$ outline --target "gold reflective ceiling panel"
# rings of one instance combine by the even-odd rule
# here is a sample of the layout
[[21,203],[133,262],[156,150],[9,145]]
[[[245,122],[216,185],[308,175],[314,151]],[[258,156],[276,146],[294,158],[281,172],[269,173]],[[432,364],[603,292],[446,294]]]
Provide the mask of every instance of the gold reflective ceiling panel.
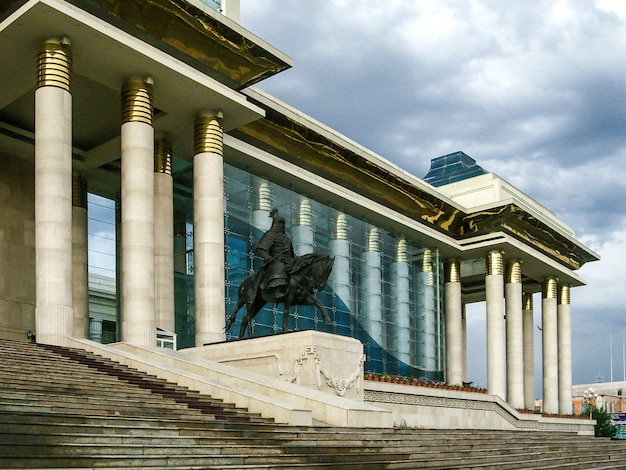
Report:
[[[177,58],[189,62],[189,57],[203,64],[213,71],[212,76],[218,80],[237,89],[244,88],[286,69],[291,66],[265,49],[196,7],[184,0],[73,0],[72,2],[99,16],[106,12],[105,19],[124,29],[123,23],[132,26],[149,35],[144,40],[151,38],[163,42],[182,54]],[[116,17],[119,21],[111,21]]]

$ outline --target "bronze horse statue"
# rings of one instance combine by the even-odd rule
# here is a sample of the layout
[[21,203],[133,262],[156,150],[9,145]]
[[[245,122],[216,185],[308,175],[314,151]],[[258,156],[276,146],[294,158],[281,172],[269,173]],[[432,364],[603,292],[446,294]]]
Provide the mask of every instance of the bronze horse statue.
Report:
[[238,338],[242,339],[247,328],[248,336],[252,336],[252,320],[267,303],[283,303],[283,332],[287,332],[290,306],[297,305],[314,305],[320,310],[326,324],[330,324],[330,319],[323,305],[313,296],[314,292],[324,288],[335,261],[327,255],[311,253],[296,257],[287,271],[289,280],[287,289],[284,296],[277,298],[272,291],[265,290],[260,287],[260,279],[261,271],[244,279],[238,289],[238,302],[226,325],[226,330],[230,329],[236,318],[238,312],[245,304],[246,308],[246,314],[242,321]]

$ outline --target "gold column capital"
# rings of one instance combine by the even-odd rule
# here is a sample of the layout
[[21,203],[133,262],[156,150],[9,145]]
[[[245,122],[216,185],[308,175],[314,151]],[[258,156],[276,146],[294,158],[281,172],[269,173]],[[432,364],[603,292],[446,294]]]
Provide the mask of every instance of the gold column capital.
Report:
[[409,260],[408,242],[404,236],[400,236],[397,240],[396,251],[396,262],[402,262],[407,263]]
[[222,120],[223,116],[220,111],[215,113],[204,113],[199,115],[195,120],[194,133],[194,154],[207,153],[215,153],[223,156],[223,135]]
[[122,123],[131,122],[141,122],[152,125],[154,111],[153,110],[153,94],[152,79],[149,77],[143,79],[134,77],[125,82],[122,88]]
[[349,235],[348,230],[348,223],[347,216],[342,213],[338,213],[336,220],[336,239],[341,240],[347,240]]
[[46,40],[41,47],[37,56],[37,87],[51,86],[60,88],[71,93],[72,77],[72,57],[70,47],[70,40],[65,37],[61,38],[54,38]]
[[72,206],[87,209],[87,181],[85,177],[81,175],[74,175],[72,178]]
[[558,304],[563,305],[569,305],[571,300],[570,295],[570,286],[568,285],[563,285],[558,288]]
[[542,285],[542,299],[557,299],[557,279],[553,277],[550,277],[543,280]]
[[154,152],[155,150],[154,163],[154,169],[155,173],[161,173],[169,175],[172,175],[172,146],[171,142],[167,136],[162,136],[162,137],[155,139]]
[[457,259],[449,259],[444,264],[444,283],[455,282],[457,283],[461,281],[460,272],[460,268],[461,262]]
[[505,275],[505,283],[521,283],[522,281],[521,264],[521,260],[512,260],[506,264]]
[[522,305],[523,305],[522,309],[526,311],[532,311],[533,309],[533,294],[528,292],[523,292],[522,301]]
[[504,275],[503,262],[503,257],[504,253],[501,251],[492,251],[488,253],[486,260],[486,275]]

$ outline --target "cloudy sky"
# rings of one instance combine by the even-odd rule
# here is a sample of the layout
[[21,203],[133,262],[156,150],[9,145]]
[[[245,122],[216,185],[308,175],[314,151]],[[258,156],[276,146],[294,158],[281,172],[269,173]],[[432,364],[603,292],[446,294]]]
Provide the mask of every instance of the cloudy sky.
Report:
[[[495,173],[552,210],[576,231],[577,238],[602,256],[602,261],[586,265],[579,273],[589,285],[572,290],[574,383],[590,383],[611,378],[610,336],[613,341],[613,380],[624,380],[623,337],[626,332],[626,65],[626,2],[619,0],[545,0],[529,1],[465,0],[373,1],[241,0],[241,24],[294,59],[294,67],[259,84],[260,88],[335,129],[419,177],[426,175],[432,158],[460,150],[474,158],[484,168]],[[486,386],[484,306],[469,310],[470,346],[469,379]],[[540,298],[535,299],[536,323],[540,323]],[[541,337],[537,329],[534,343],[540,347]],[[539,379],[541,361],[536,366]]]

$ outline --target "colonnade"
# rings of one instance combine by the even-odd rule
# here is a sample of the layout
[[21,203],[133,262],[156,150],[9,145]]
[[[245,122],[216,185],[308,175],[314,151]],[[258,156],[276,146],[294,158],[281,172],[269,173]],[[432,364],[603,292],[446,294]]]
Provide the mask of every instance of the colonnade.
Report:
[[[81,174],[72,174],[72,59],[69,39],[64,38],[45,41],[38,55],[38,79],[35,94],[35,185],[36,331],[38,342],[65,345],[69,336],[89,337],[87,261],[86,183]],[[155,136],[153,124],[152,82],[150,78],[130,77],[120,90],[122,104],[121,137],[121,339],[139,346],[156,345],[156,326],[174,331],[173,203],[173,186],[171,170],[171,144],[167,136]],[[194,224],[196,345],[225,340],[224,286],[223,143],[222,115],[218,112],[206,112],[196,117],[194,131]]]
[[[487,369],[488,393],[500,396],[516,409],[528,408],[534,410],[534,368],[533,311],[532,294],[523,290],[520,260],[509,260],[505,266],[503,252],[493,251],[486,256],[485,286],[487,325]],[[543,412],[553,414],[571,414],[571,391],[572,383],[571,360],[571,318],[569,285],[557,285],[557,278],[549,277],[542,281],[542,336]],[[460,384],[465,380],[466,360],[465,319],[461,291],[460,261],[455,259],[444,263],[444,302],[446,334],[446,379],[449,384]]]

